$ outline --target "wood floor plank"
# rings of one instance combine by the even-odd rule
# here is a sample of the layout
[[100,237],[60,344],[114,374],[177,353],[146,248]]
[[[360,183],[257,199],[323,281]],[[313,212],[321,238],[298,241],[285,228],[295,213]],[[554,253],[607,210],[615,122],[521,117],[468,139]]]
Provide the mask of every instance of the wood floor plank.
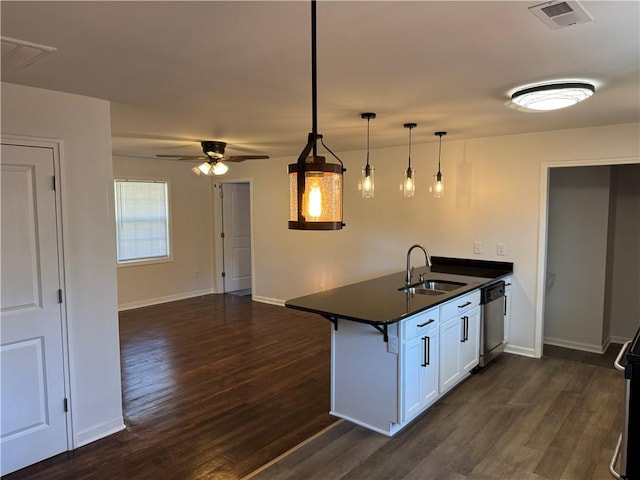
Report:
[[[595,361],[584,363],[558,358],[534,359],[505,354],[480,374],[472,377],[445,397],[394,438],[390,439],[357,426],[349,428],[342,425],[324,435],[332,435],[330,443],[319,437],[295,452],[293,462],[285,458],[255,476],[253,480],[298,479],[313,477],[320,478],[326,472],[327,478],[346,480],[504,479],[509,480],[548,480],[560,478],[570,480],[609,480],[607,461],[616,442],[621,423],[622,387],[620,375],[613,368],[600,366]],[[354,431],[358,432],[358,450],[369,453],[345,462],[336,446],[344,443],[346,449],[354,451]]]
[[238,480],[334,422],[329,413],[330,323],[318,316],[251,301],[250,297],[223,295],[208,295],[129,311],[120,312],[120,331],[123,402],[126,430],[78,449],[55,457],[7,476],[7,480],[29,479],[65,480],[148,479],[209,479]]

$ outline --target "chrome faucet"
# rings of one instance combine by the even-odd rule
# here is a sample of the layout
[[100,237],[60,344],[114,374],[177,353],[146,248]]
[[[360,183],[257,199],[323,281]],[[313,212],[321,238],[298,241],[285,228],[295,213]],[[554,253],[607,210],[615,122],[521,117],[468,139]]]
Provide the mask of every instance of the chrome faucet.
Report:
[[[422,246],[418,244],[414,244],[408,249],[407,256],[406,285],[410,285],[412,280],[413,268],[411,265],[410,260],[411,253],[414,248],[419,248],[424,252],[427,266],[430,267],[432,266],[431,257],[427,250]],[[422,274],[421,277],[422,279]]]

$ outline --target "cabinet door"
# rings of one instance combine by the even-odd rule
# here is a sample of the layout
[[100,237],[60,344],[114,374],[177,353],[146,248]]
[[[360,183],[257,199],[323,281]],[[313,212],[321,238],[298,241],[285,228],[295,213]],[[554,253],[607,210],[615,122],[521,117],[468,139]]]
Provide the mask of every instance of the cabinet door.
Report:
[[440,328],[439,377],[439,381],[440,393],[443,393],[457,383],[462,373],[460,352],[463,338],[463,321],[461,317],[455,317],[441,324]]
[[466,331],[464,336],[464,340],[461,344],[462,370],[468,372],[478,365],[479,361],[480,328],[480,307],[478,306],[466,313],[466,317],[463,317],[463,322],[466,322]]
[[404,387],[403,398],[403,416],[402,421],[406,422],[421,412],[438,397],[438,353],[439,347],[438,328],[433,328],[421,336],[416,337],[404,343],[403,348],[403,383]]

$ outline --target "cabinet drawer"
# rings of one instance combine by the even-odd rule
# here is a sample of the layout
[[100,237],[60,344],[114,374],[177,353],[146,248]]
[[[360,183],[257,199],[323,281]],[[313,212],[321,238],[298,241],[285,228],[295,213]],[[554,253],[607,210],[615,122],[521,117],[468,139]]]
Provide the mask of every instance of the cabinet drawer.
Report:
[[441,311],[441,315],[443,319],[448,319],[466,312],[471,309],[474,308],[480,304],[480,293],[479,289],[454,299],[445,304],[440,307]]
[[433,308],[417,314],[407,319],[402,321],[402,340],[407,340],[424,333],[430,329],[439,325],[440,315],[439,308]]

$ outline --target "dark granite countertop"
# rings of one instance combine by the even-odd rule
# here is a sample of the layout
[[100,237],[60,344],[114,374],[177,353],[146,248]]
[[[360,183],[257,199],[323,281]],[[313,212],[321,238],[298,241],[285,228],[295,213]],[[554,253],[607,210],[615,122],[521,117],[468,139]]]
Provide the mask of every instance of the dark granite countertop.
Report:
[[286,307],[319,314],[328,318],[349,320],[376,325],[388,325],[467,293],[511,274],[513,270],[513,264],[509,262],[500,262],[460,259],[444,257],[432,257],[432,267],[416,267],[413,276],[414,282],[418,281],[419,274],[424,273],[425,280],[434,279],[465,283],[466,285],[450,292],[439,295],[426,295],[406,293],[400,290],[405,286],[405,271],[292,299],[285,302]]

